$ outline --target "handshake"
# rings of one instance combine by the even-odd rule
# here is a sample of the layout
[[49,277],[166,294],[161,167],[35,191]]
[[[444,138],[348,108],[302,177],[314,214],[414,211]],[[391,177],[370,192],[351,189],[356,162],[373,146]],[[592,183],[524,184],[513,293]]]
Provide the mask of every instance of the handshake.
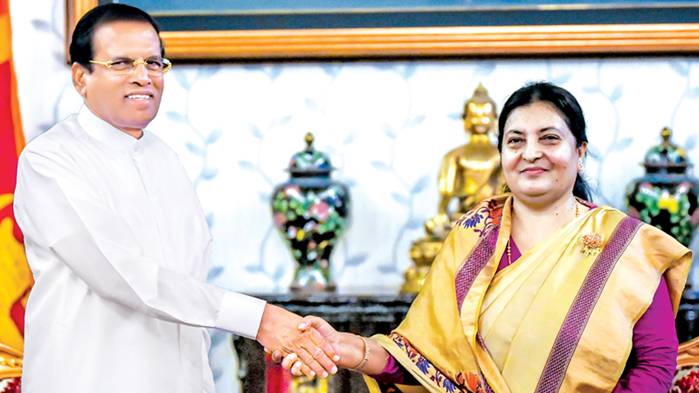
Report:
[[337,373],[339,368],[346,368],[372,375],[381,373],[388,361],[388,353],[372,340],[349,333],[338,332],[323,319],[311,316],[303,318],[282,308],[267,303],[264,312],[256,340],[265,347],[265,352],[271,353],[273,361],[282,363],[283,368],[291,370],[293,375],[305,375],[312,378],[316,376],[325,377]]

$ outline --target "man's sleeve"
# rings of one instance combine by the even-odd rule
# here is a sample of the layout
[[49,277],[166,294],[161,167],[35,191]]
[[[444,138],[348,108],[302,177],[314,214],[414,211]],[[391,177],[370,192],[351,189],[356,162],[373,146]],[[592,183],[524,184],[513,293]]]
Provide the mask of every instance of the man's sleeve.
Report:
[[[125,221],[110,208],[104,199],[62,155],[25,151],[20,158],[18,165],[17,187],[15,195],[15,214],[26,239],[53,253],[98,295],[159,319],[195,326],[220,328],[251,339],[256,337],[265,303],[261,300],[233,292],[196,280],[188,275],[163,267],[155,260],[143,254],[134,235]],[[37,261],[32,270],[42,270],[41,262]]]

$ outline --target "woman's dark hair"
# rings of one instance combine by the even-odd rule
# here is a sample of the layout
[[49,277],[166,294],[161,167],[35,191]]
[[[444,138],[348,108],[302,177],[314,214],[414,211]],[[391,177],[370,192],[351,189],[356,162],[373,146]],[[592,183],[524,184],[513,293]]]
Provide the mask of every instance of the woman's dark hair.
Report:
[[[586,133],[586,124],[582,110],[578,102],[570,92],[558,86],[545,82],[537,82],[528,84],[514,92],[507,100],[500,114],[498,125],[498,151],[502,151],[505,124],[510,114],[517,108],[531,104],[535,102],[547,102],[551,104],[559,111],[573,135],[576,141],[576,147],[580,147],[583,143],[587,143],[588,139]],[[574,196],[586,200],[591,200],[591,194],[589,186],[583,177],[579,173],[576,177],[573,192]]]
[[163,43],[159,36],[160,29],[152,17],[144,11],[138,8],[124,4],[116,3],[108,3],[96,7],[87,12],[78,22],[73,32],[72,38],[69,51],[71,63],[79,63],[90,71],[92,70],[92,65],[89,60],[93,60],[93,40],[94,32],[102,25],[119,21],[133,21],[149,23],[154,29],[158,35],[160,41],[161,53],[161,57],[165,55]]

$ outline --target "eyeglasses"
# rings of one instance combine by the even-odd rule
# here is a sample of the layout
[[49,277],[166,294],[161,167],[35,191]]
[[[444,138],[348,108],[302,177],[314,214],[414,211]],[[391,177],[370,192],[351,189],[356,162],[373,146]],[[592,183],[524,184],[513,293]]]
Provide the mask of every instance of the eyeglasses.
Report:
[[149,75],[154,76],[160,76],[170,70],[173,64],[168,59],[162,58],[151,58],[147,59],[139,58],[135,60],[124,58],[120,59],[105,61],[90,60],[90,64],[98,64],[117,74],[127,74],[136,69],[138,65],[144,65]]

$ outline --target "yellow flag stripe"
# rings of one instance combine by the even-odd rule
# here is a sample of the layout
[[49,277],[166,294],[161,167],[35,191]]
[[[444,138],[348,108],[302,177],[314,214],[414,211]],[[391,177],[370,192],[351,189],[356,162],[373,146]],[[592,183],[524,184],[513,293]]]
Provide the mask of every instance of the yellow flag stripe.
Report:
[[10,60],[12,43],[11,36],[10,20],[8,14],[0,14],[0,37],[4,38],[0,40],[0,63],[2,63]]

